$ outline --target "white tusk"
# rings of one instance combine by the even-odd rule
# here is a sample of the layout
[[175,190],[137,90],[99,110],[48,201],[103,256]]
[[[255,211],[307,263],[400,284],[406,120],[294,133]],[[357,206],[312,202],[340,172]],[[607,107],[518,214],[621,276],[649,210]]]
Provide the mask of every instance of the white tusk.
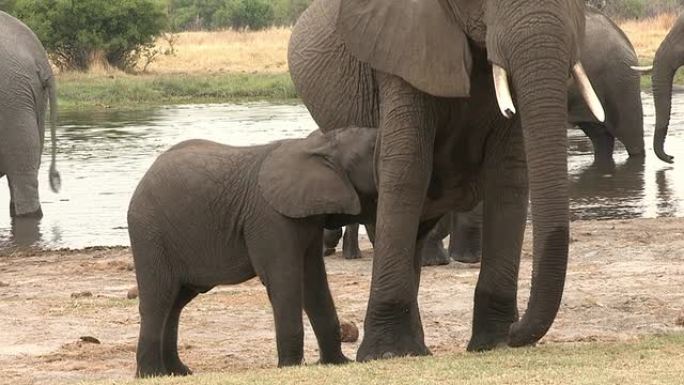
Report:
[[605,112],[602,105],[591,84],[581,63],[577,61],[572,70],[573,74],[578,86],[579,90],[588,106],[591,111],[598,121],[605,122]]
[[516,109],[513,103],[508,81],[508,77],[505,69],[493,63],[492,68],[496,97],[500,110],[504,117],[511,119],[516,113]]
[[653,66],[651,65],[649,66],[630,66],[631,69],[637,72],[644,74],[648,74],[652,72],[653,68]]

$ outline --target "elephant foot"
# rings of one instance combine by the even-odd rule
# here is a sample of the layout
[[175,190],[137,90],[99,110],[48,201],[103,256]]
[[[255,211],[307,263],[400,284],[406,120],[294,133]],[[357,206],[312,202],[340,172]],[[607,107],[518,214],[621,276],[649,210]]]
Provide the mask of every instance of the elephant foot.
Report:
[[410,356],[427,356],[432,354],[422,341],[413,340],[408,336],[396,341],[389,342],[385,339],[375,339],[371,337],[365,337],[357,353],[357,362],[365,362],[382,359],[387,359]]
[[322,356],[319,361],[320,364],[327,365],[339,365],[346,364],[351,362],[350,358],[349,360],[340,350],[340,352],[330,356]]
[[[387,306],[395,311],[384,312],[374,317],[369,313],[364,326],[365,332],[363,340],[358,350],[356,358],[358,362],[409,356],[426,356],[432,354],[424,342],[424,337],[417,304],[408,307],[404,306],[391,305]],[[369,309],[373,309],[373,305],[369,305]]]
[[168,374],[175,376],[186,376],[191,375],[193,374],[192,370],[188,368],[185,364],[180,363],[175,366],[171,368],[167,368]]
[[349,259],[347,260],[356,259],[360,259],[364,256],[358,248],[350,250],[345,248],[343,248],[343,255],[344,259]]
[[447,265],[451,262],[448,254],[443,246],[441,241],[433,242],[428,242],[426,241],[423,248],[421,258],[422,266],[430,266]]
[[480,263],[481,261],[481,255],[478,253],[469,252],[465,252],[463,253],[453,253],[452,252],[451,257],[454,261],[467,264],[473,264]]
[[162,367],[156,367],[144,365],[139,365],[136,370],[135,378],[147,378],[154,377],[167,376],[171,374]]
[[498,348],[507,347],[508,335],[508,326],[504,330],[474,333],[467,347],[467,351],[472,352],[479,352],[492,350]]
[[334,247],[330,248],[324,248],[323,256],[329,256],[335,254],[336,250],[336,248]]

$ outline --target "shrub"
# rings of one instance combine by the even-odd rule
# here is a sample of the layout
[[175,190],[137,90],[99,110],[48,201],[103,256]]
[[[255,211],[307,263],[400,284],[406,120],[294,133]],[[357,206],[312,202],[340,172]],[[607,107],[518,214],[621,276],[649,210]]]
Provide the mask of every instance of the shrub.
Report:
[[123,70],[132,70],[144,51],[153,49],[155,40],[165,29],[167,22],[167,16],[163,9],[162,2],[158,0],[77,0],[17,0],[14,11],[17,16],[30,26],[42,41],[53,61],[59,68],[84,70],[90,67],[94,58],[101,55],[110,65]]
[[9,13],[13,13],[14,4],[17,0],[0,0],[0,11],[3,11]]
[[292,25],[313,0],[169,0],[169,12],[174,30],[224,29],[229,28],[238,30],[245,29],[257,30],[266,28],[273,25]]

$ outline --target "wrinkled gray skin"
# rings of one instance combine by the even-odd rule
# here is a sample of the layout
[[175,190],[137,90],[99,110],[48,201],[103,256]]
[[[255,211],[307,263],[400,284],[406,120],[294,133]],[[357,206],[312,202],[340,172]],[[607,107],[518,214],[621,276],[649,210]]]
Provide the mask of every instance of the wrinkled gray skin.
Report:
[[[299,19],[292,32],[288,54],[289,67],[297,91],[321,129],[326,132],[352,125],[379,128],[375,167],[379,191],[371,290],[364,326],[364,337],[356,356],[361,361],[407,355],[428,355],[417,300],[420,275],[420,242],[440,217],[451,210],[468,211],[484,199],[483,262],[475,292],[473,330],[468,350],[484,350],[503,345],[520,346],[533,344],[544,336],[553,323],[561,301],[567,265],[569,229],[567,171],[567,84],[572,66],[579,60],[579,49],[584,33],[584,0],[444,0],[440,1],[378,0],[315,0]],[[528,191],[532,206],[534,271],[527,311],[518,318],[517,287],[520,254],[527,213]],[[509,120],[500,114],[493,87],[492,62],[507,70],[518,114]]]
[[159,157],[141,180],[131,200],[128,212],[129,232],[139,290],[141,323],[137,354],[137,376],[184,375],[192,373],[179,359],[177,348],[178,324],[181,311],[195,296],[221,284],[239,284],[257,275],[266,287],[274,312],[279,366],[300,364],[303,357],[302,307],[306,311],[318,340],[322,363],[343,363],[347,361],[340,349],[340,327],[328,285],[321,252],[324,227],[335,228],[350,222],[369,222],[373,220],[376,193],[372,173],[375,130],[350,128],[326,134],[316,132],[304,139],[288,140],[255,147],[232,147],[204,140],[190,140],[176,145]]
[[44,139],[46,112],[49,100],[52,147],[52,158],[50,168],[50,184],[53,191],[59,191],[60,179],[55,164],[56,141],[55,136],[55,124],[57,112],[55,80],[44,48],[33,32],[25,24],[0,10],[0,177],[7,175],[10,189],[10,216],[16,217],[42,218],[38,187],[38,176]]
[[[638,65],[638,59],[632,44],[622,30],[606,16],[595,10],[587,9],[586,14],[585,40],[581,50],[582,62],[590,80],[605,109],[607,119],[603,124],[595,119],[580,96],[574,83],[568,88],[568,117],[569,127],[578,126],[593,142],[595,165],[608,169],[614,168],[613,153],[616,138],[623,144],[631,157],[644,155],[643,111],[640,89],[640,74],[630,67]],[[480,205],[471,212],[464,213],[453,212],[445,215],[426,237],[421,258],[423,266],[444,265],[453,260],[464,263],[475,263],[480,261],[481,253],[481,244],[482,206]],[[358,227],[353,225],[347,227],[343,244],[343,255],[347,258],[360,257],[358,242],[352,238]],[[450,234],[448,251],[443,247],[442,240]],[[326,234],[332,244],[335,234]],[[684,44],[682,44],[682,62],[684,62]],[[328,247],[328,253],[335,249]]]
[[684,14],[681,14],[664,40],[659,47],[654,58],[653,67],[652,83],[656,115],[656,119],[654,137],[654,150],[659,159],[669,163],[673,163],[674,157],[666,153],[664,149],[664,144],[669,126],[671,113],[673,80],[677,69],[684,65]]
[[581,128],[591,140],[594,148],[595,163],[600,163],[608,167],[613,164],[613,151],[616,138],[623,143],[630,156],[644,156],[644,147],[643,114],[640,84],[640,73],[631,68],[638,65],[638,58],[632,44],[622,30],[606,16],[597,11],[586,10],[586,38],[581,50],[581,59],[590,80],[605,110],[606,118],[604,123],[597,122],[580,96],[574,83],[569,87],[568,104],[568,122]]

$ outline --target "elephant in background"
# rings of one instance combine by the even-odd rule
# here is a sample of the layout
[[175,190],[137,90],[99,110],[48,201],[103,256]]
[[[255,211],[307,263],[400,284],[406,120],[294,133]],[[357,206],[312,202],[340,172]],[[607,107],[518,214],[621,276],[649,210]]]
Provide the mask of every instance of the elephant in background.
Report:
[[[428,1],[394,0],[314,0],[294,26],[288,50],[288,63],[296,91],[323,132],[349,126],[378,127],[375,161],[378,201],[371,291],[364,323],[364,337],[356,356],[359,361],[409,355],[428,355],[417,299],[420,277],[420,243],[442,215],[451,211],[468,212],[483,200],[483,262],[475,291],[473,325],[468,350],[487,350],[503,345],[520,346],[533,344],[548,332],[560,307],[568,258],[569,228],[567,153],[567,84],[571,72],[598,122],[606,116],[579,60],[585,28],[585,5],[583,0],[450,0]],[[528,308],[520,318],[517,307],[518,273],[529,199],[532,206],[534,271]]]
[[664,149],[664,145],[669,126],[672,106],[672,93],[674,76],[676,72],[684,63],[684,13],[678,17],[678,18],[673,26],[657,50],[654,59],[653,65],[652,84],[656,117],[654,137],[654,150],[659,159],[668,163],[673,163],[674,157],[666,153]]
[[630,156],[644,156],[643,110],[641,97],[640,76],[651,69],[638,67],[638,57],[631,42],[623,31],[611,20],[599,11],[587,9],[585,16],[586,22],[585,39],[581,49],[581,60],[588,76],[605,110],[605,122],[598,122],[584,103],[580,91],[574,83],[570,85],[568,99],[568,122],[579,127],[591,139],[594,150],[595,162],[609,165],[613,163],[613,151],[616,138],[623,143]]
[[[574,82],[568,87],[568,126],[578,126],[592,141],[595,165],[609,171],[614,167],[613,154],[615,139],[623,143],[630,157],[644,157],[644,145],[643,114],[640,84],[640,76],[651,69],[638,67],[638,58],[632,44],[622,30],[611,20],[599,11],[587,9],[585,15],[586,25],[585,29],[586,37],[581,49],[581,57],[588,76],[605,110],[605,122],[599,122],[588,108]],[[478,205],[473,211],[465,213],[459,212],[452,212],[444,216],[425,238],[421,258],[423,266],[448,264],[452,260],[464,263],[478,263],[481,257],[482,205]],[[358,226],[352,225],[346,228],[342,250],[345,258],[361,257],[360,250],[355,235],[358,231]],[[335,240],[335,234],[325,232],[329,240],[328,253],[333,252],[339,236]],[[447,251],[442,243],[446,235],[451,235]],[[684,63],[684,43],[681,57]]]
[[10,216],[15,217],[25,217],[38,218],[42,217],[38,186],[38,175],[43,147],[47,106],[49,100],[50,112],[50,126],[52,145],[52,155],[49,180],[52,190],[58,192],[60,185],[60,177],[55,164],[56,148],[55,127],[57,115],[57,103],[55,81],[45,50],[35,34],[25,24],[0,10],[0,177],[7,175],[10,192]]

